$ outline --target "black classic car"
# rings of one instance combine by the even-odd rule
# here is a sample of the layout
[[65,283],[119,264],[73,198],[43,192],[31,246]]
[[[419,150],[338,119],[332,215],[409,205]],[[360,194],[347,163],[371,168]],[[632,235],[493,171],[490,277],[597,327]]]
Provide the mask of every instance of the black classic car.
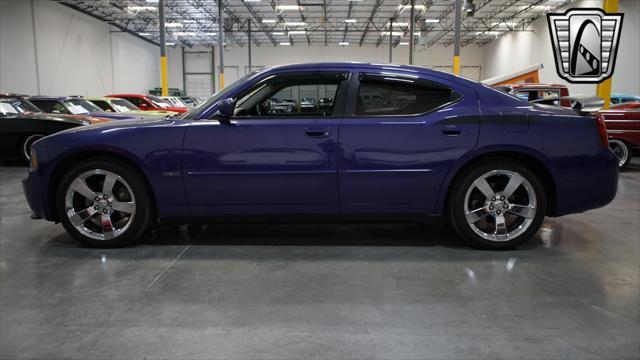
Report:
[[71,128],[105,121],[106,120],[85,116],[63,115],[52,115],[43,113],[23,96],[14,94],[0,93],[0,158],[19,158],[29,161],[31,145],[38,140],[48,135]]

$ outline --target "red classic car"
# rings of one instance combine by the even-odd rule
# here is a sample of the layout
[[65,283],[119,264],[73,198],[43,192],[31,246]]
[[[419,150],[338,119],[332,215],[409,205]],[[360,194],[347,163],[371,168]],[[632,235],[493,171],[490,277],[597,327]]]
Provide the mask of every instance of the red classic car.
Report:
[[640,102],[628,102],[626,103],[622,103],[613,105],[609,108],[618,110],[621,109],[640,109]]
[[[519,97],[530,102],[538,100],[539,104],[541,99],[564,97],[569,96],[569,91],[566,85],[559,84],[522,83],[522,84],[497,85],[496,88]],[[565,107],[571,107],[571,100],[549,100],[549,102],[541,102],[550,105],[559,105]]]
[[120,98],[125,99],[137,106],[142,110],[149,111],[165,110],[170,111],[181,113],[188,111],[187,107],[179,107],[173,106],[162,99],[158,97],[152,95],[136,94],[112,94],[105,97],[116,98]]
[[640,151],[640,108],[637,103],[626,103],[625,106],[613,107],[609,110],[603,110],[598,113],[604,118],[609,138],[610,147],[619,159],[619,165],[621,169],[628,165],[634,153]]

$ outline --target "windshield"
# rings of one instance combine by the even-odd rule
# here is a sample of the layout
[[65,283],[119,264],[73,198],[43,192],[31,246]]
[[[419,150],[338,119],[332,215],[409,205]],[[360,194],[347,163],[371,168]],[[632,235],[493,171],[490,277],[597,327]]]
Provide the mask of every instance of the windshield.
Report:
[[41,112],[40,110],[28,101],[20,98],[21,97],[4,97],[0,99],[0,104],[9,104],[13,110],[12,109],[12,114],[14,109],[16,111],[20,114],[28,112]]
[[118,112],[136,111],[140,109],[133,104],[127,100],[123,99],[113,99],[110,101],[110,105]]
[[237,80],[227,87],[223,89],[212,95],[212,96],[181,116],[181,119],[190,120],[194,119],[196,115],[202,112],[203,110],[208,108],[215,103],[220,100],[226,98],[228,94],[235,92],[246,80],[252,77],[265,69],[258,69],[260,70],[255,70],[249,73],[243,77]]
[[102,109],[101,109],[95,105],[84,99],[70,99],[68,100],[64,100],[63,103],[65,106],[72,114],[77,115],[87,114],[91,112],[102,112]]
[[170,104],[164,100],[156,96],[150,95],[147,96],[147,97],[154,105],[158,107],[163,108],[171,107],[171,104]]
[[16,109],[12,103],[6,102],[4,101],[8,99],[0,99],[0,117],[14,116],[19,114],[20,112]]

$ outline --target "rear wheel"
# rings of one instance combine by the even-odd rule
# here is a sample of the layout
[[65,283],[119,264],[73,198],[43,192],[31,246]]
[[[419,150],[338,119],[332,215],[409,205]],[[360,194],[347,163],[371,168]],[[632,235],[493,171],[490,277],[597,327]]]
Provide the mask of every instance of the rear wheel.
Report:
[[624,141],[616,139],[609,139],[609,147],[614,153],[618,159],[619,163],[619,168],[624,169],[629,163],[631,159],[632,150]]
[[27,161],[28,162],[30,161],[30,157],[31,149],[32,145],[37,141],[45,137],[45,135],[41,134],[32,134],[25,138],[22,142],[20,147],[21,151],[21,155],[22,159]]
[[72,236],[85,245],[103,248],[124,246],[134,241],[144,234],[151,224],[152,213],[150,192],[138,171],[127,164],[111,159],[92,159],[81,163],[75,166],[64,175],[57,193],[57,209],[58,215],[64,227]]
[[546,205],[546,195],[540,181],[536,175],[520,163],[509,159],[496,159],[477,164],[463,174],[454,186],[449,206],[451,220],[457,232],[472,246],[485,249],[505,249],[512,248],[530,239],[537,231],[544,220]]

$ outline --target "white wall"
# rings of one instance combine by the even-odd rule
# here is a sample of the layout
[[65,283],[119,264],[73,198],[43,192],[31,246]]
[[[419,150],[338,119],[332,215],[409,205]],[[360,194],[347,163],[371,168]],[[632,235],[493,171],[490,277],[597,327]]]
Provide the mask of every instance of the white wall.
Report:
[[[159,86],[159,48],[126,33],[116,32],[108,24],[51,1],[9,0],[0,0],[0,88],[4,91],[31,94],[62,95],[76,94],[81,95],[102,95],[115,92],[145,92],[149,89]],[[35,38],[32,17],[32,13],[35,20]]]
[[[306,62],[345,61],[353,61],[376,62],[384,63],[388,62],[388,46],[384,45],[377,47],[371,45],[360,47],[356,45],[342,47],[338,46],[308,46],[304,44],[293,46],[274,46],[270,43],[263,43],[260,47],[252,46],[252,62],[254,67]],[[231,46],[227,46],[224,53],[225,73],[226,84],[228,85],[238,77],[245,75],[248,65],[248,50],[246,45],[241,47],[235,44]],[[453,55],[453,46],[447,47],[434,46],[430,48],[417,49],[414,55],[414,64],[424,66],[451,66]],[[181,52],[180,47],[170,48],[167,52],[169,64],[169,86],[182,88],[182,80],[181,75],[182,67]],[[483,56],[483,49],[473,45],[461,49],[461,67],[472,66],[478,67],[481,69],[469,69],[470,75],[472,71],[480,71],[479,78],[484,78],[482,66]],[[393,52],[393,63],[408,64],[408,46],[397,46]],[[217,72],[220,63],[219,58],[219,49],[215,48],[215,63]],[[211,49],[188,49],[189,51],[202,50],[206,51]]]
[[[484,79],[500,75],[524,68],[541,62],[544,67],[540,72],[540,81],[544,83],[567,83],[557,75],[546,17],[541,17],[532,23],[529,28],[530,32],[516,32],[505,35],[493,41],[484,47]],[[638,49],[640,44],[640,30],[639,26],[640,10],[640,0],[619,0],[619,11],[625,14],[616,65],[612,85],[612,92],[640,94],[640,54]],[[571,94],[585,94],[594,95],[596,91],[596,85],[584,85],[568,84]],[[569,7],[602,7],[602,0],[581,0],[570,4]],[[563,12],[567,9],[560,9],[556,12]]]

